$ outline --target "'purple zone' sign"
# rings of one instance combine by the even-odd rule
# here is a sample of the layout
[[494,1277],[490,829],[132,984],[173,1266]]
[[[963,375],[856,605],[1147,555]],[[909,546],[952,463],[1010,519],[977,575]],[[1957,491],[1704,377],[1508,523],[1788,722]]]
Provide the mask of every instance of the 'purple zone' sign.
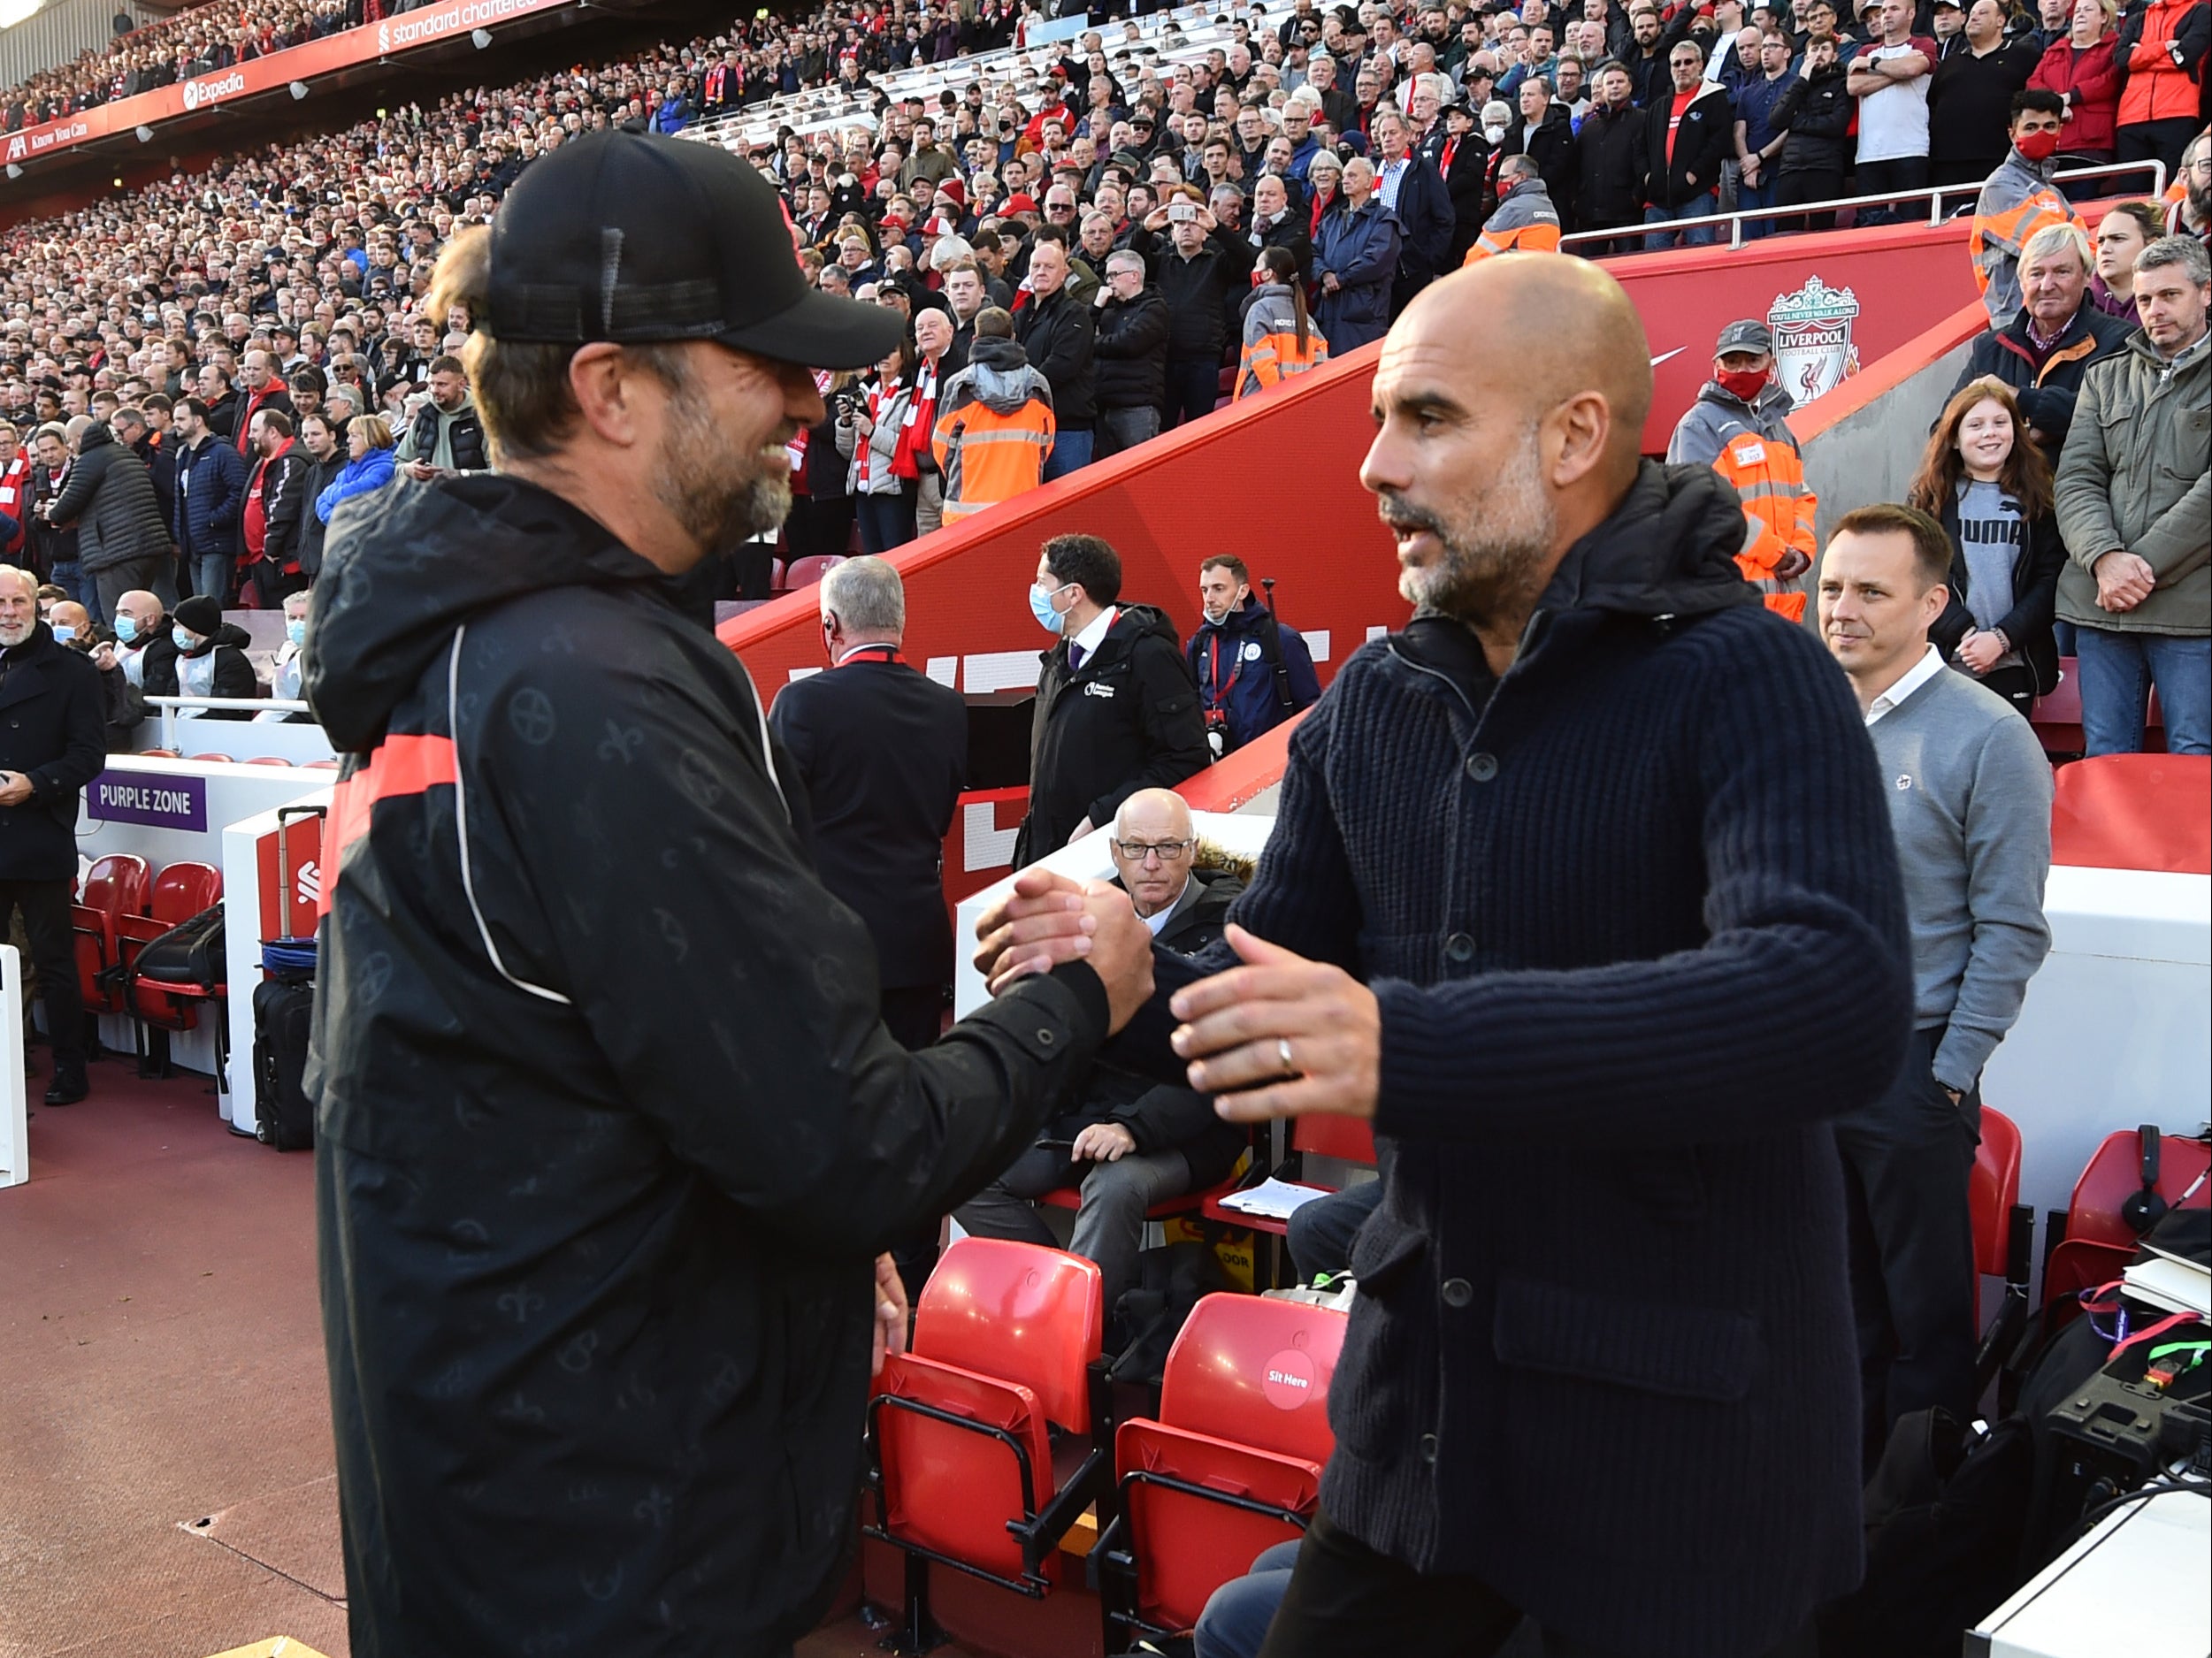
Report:
[[207,827],[206,778],[195,776],[164,776],[143,772],[108,771],[95,779],[88,802],[88,814],[94,819],[204,833]]

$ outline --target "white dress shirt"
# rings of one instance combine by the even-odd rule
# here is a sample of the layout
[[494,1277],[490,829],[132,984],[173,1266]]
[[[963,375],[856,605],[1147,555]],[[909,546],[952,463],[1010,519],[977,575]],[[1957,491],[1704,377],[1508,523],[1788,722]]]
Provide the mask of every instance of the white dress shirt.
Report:
[[1896,708],[1920,687],[1943,670],[1944,664],[1940,651],[1931,643],[1922,657],[1869,707],[1864,716],[1864,723],[1870,728]]
[[1094,655],[1118,615],[1118,607],[1108,606],[1069,642],[1081,653],[1081,661],[1088,661]]

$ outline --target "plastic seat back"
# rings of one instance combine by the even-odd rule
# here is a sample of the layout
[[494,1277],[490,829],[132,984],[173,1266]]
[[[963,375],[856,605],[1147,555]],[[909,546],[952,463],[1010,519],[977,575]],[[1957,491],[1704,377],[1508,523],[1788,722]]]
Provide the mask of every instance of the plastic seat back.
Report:
[[1327,1413],[1328,1393],[1345,1333],[1349,1315],[1336,1310],[1252,1295],[1216,1293],[1199,1300],[1170,1350],[1163,1374],[1160,1420],[1170,1426],[1318,1464],[1326,1462],[1334,1446]]
[[2145,753],[2098,756],[2063,766],[2056,774],[2052,821],[2054,864],[2212,875],[2212,757]]
[[[892,1537],[1011,1580],[1023,1576],[1022,1548],[1006,1524],[1032,1513],[1052,1495],[1052,1465],[1045,1415],[1035,1394],[1027,1387],[912,1354],[887,1357],[871,1410],[883,1481],[884,1525]],[[924,1413],[934,1410],[976,1426],[958,1426]],[[922,1408],[904,1409],[900,1400]]]
[[288,759],[278,756],[261,756],[249,759],[245,764],[272,767],[291,768],[295,763]]
[[1302,1524],[1285,1516],[1310,1517],[1318,1503],[1321,1463],[1283,1456],[1140,1417],[1123,1424],[1116,1436],[1116,1461],[1136,1578],[1137,1615],[1152,1628],[1177,1632],[1192,1627],[1215,1589],[1246,1573],[1255,1557],[1265,1549],[1302,1536]]
[[222,875],[214,866],[196,861],[180,861],[165,866],[153,882],[149,908],[150,918],[172,927],[211,907],[222,896]]
[[846,561],[838,554],[805,556],[792,562],[785,575],[785,586],[790,589],[799,589],[818,584],[830,569]]
[[2021,1140],[2017,1126],[2002,1113],[1985,1105],[1981,1112],[1981,1141],[1971,1176],[1970,1202],[1977,1270],[1982,1275],[2006,1277],[2010,1263],[2010,1230],[2012,1211],[2017,1202],[2021,1164]]
[[234,763],[233,757],[226,753],[210,752],[192,755],[188,758],[195,761]]
[[[2066,1223],[2065,1242],[2133,1249],[2139,1235],[2121,1212],[2127,1199],[2141,1189],[2142,1148],[2139,1132],[2129,1128],[2107,1136],[2085,1168],[2072,1192]],[[2177,1204],[2212,1158],[2204,1142],[2162,1134],[2156,1189],[2169,1204]],[[2212,1181],[2206,1182],[2189,1198],[2189,1208],[2212,1207]]]
[[1371,1166],[1377,1162],[1371,1125],[1366,1119],[1346,1115],[1317,1113],[1296,1117],[1290,1128],[1294,1148],[1317,1155]]
[[916,1312],[912,1351],[945,1364],[1022,1386],[1032,1393],[1047,1420],[1071,1433],[1086,1433],[1090,1426],[1088,1365],[1100,1355],[1103,1333],[1102,1278],[1095,1264],[1056,1249],[1003,1240],[962,1238],[946,1250],[924,1288]]
[[[150,867],[145,859],[134,854],[108,854],[95,861],[88,874],[81,902],[91,907],[103,907],[112,915],[143,913],[147,908],[151,881]],[[103,882],[110,896],[105,904],[96,904],[92,895]]]

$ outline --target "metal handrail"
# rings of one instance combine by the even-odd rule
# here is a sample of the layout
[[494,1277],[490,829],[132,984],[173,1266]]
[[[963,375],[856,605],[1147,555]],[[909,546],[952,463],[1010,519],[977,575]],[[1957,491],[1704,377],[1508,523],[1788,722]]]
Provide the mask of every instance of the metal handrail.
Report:
[[[1979,194],[1981,184],[1936,187],[1898,194],[1864,195],[1732,211],[1659,222],[1573,233],[1561,238],[1559,247],[1565,251],[1572,244],[1619,241],[1697,226],[1726,225],[1732,228],[1727,246],[1736,250],[1744,247],[1743,225],[1746,220],[1766,221],[1859,207],[1893,207],[1925,199],[1929,204],[1928,224],[1945,223],[1942,198]],[[2153,181],[2149,194],[2155,198],[2162,195],[2167,185],[2163,162],[2155,159],[2101,164],[2055,172],[2054,182],[2150,171]],[[1640,248],[1625,251],[1664,251]]]
[[160,711],[161,747],[173,747],[176,743],[176,725],[184,710],[232,710],[312,714],[311,708],[305,700],[283,699],[242,699],[210,696],[149,695],[142,699],[148,706]]

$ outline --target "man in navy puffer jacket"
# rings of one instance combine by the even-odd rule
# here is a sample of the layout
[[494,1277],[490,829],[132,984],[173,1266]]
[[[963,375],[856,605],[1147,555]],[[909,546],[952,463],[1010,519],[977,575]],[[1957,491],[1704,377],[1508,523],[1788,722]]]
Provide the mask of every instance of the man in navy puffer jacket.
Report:
[[[1361,471],[1396,539],[1412,625],[1358,652],[1292,738],[1275,828],[1224,944],[1238,958],[1154,959],[1160,993],[1115,1052],[1218,1096],[1236,1119],[1326,1110],[1372,1118],[1386,1190],[1352,1253],[1359,1291],[1328,1402],[1336,1442],[1265,1658],[1358,1651],[1409,1658],[1492,1652],[1527,1615],[1558,1652],[1636,1658],[1737,1658],[1807,1650],[1813,1608],[1853,1586],[1861,1570],[1856,1377],[1840,1171],[1828,1120],[1879,1096],[1902,1063],[1913,1005],[1901,882],[1874,757],[1852,695],[1810,635],[1764,612],[1735,570],[1741,509],[1713,473],[1640,460],[1652,389],[1643,330],[1617,283],[1581,260],[1489,260],[1425,289],[1387,338],[1373,393],[1381,428]],[[986,927],[984,959],[1004,970],[1065,951],[1064,893],[1034,871]],[[1523,318],[1563,322],[1533,354]]]

